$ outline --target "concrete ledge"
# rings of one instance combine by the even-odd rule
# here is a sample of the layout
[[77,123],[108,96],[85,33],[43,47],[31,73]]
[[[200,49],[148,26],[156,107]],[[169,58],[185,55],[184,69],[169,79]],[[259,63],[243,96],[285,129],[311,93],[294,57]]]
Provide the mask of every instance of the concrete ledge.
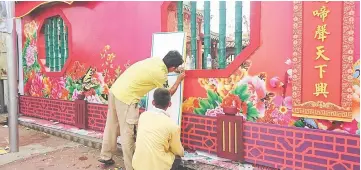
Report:
[[[66,131],[59,129],[49,127],[30,122],[27,122],[19,120],[19,124],[26,127],[39,131],[55,136],[62,138],[79,143],[83,145],[97,149],[101,149],[102,144],[102,140],[100,139],[82,135]],[[198,162],[196,163],[192,161],[183,161],[183,162],[179,168],[179,170],[222,170],[226,168],[219,167],[215,166],[201,163]],[[121,146],[122,145],[118,144],[118,151],[121,151]]]

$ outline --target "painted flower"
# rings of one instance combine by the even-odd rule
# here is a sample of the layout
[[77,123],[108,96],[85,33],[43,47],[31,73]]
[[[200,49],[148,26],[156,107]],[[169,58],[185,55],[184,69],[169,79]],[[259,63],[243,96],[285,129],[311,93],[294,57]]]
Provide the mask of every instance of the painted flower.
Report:
[[105,81],[104,76],[101,74],[103,73],[97,72],[94,74],[93,75],[96,79],[96,81],[100,84],[106,84]]
[[74,95],[70,98],[73,100],[77,100],[79,95],[82,93],[80,92],[76,89],[74,89],[73,94]]
[[259,117],[263,117],[265,113],[265,103],[260,100],[266,97],[266,86],[265,81],[260,78],[261,77],[256,76],[250,77],[252,76],[246,76],[245,78],[241,80],[238,84],[240,85],[244,84],[248,84],[248,91],[250,95],[249,101],[251,101],[255,106],[259,113]]
[[290,122],[292,118],[292,98],[289,96],[288,96],[284,98],[281,96],[276,96],[273,100],[274,106],[275,106],[273,111],[271,114],[272,117],[274,122],[277,124],[282,125],[289,125]]
[[195,97],[191,97],[187,99],[183,102],[182,107],[182,111],[186,113],[194,113],[194,109],[197,108],[201,107],[200,106],[199,103],[199,99]]
[[237,87],[237,83],[246,75],[248,74],[246,69],[242,69],[240,66],[230,77],[226,78],[199,78],[198,81],[201,86],[202,87],[207,90],[211,90],[218,93],[221,97],[223,97],[227,96],[229,92],[233,90]]
[[345,122],[341,125],[341,129],[351,134],[356,134],[356,133],[358,129],[358,123],[354,118],[352,122]]
[[93,103],[102,104],[102,102],[98,95],[91,95],[93,96],[88,96],[85,98],[89,103]]
[[65,100],[67,100],[69,95],[69,91],[65,88],[63,88],[61,92],[60,99]]
[[51,95],[57,98],[57,99],[61,98],[64,92],[65,86],[65,82],[64,77],[58,77],[60,78],[56,78],[52,79],[52,88]]
[[44,89],[43,91],[45,96],[49,96],[51,93],[52,87],[50,79],[48,77],[44,77],[43,79]]
[[285,62],[286,65],[291,65],[292,63],[291,59],[289,57]]
[[84,68],[86,67],[78,61],[75,61],[73,66],[67,71],[67,76],[70,76],[74,81],[78,80],[83,77],[86,73],[88,69]]
[[30,90],[30,95],[34,97],[43,97],[43,91],[44,85],[42,81],[42,76],[40,74],[36,74],[34,78],[32,80]]
[[109,93],[109,88],[107,84],[104,84],[103,89],[102,87],[102,92],[100,93],[108,95]]
[[37,51],[37,50],[36,46],[30,45],[29,45],[26,51],[26,53],[25,57],[26,63],[28,67],[32,66],[35,62],[35,55]]
[[92,88],[91,89],[87,91],[83,91],[83,93],[85,96],[86,97],[92,96],[96,94],[95,90]]
[[25,24],[24,27],[24,33],[26,37],[27,38],[31,40],[34,38],[34,34],[36,34],[36,32],[38,29],[38,24],[33,20],[34,21]]
[[278,77],[273,77],[269,80],[271,81],[269,82],[271,87],[275,88],[282,87],[284,85],[280,78]]
[[355,118],[357,122],[360,122],[360,87],[361,86],[355,85],[351,88],[353,89],[352,100],[352,117],[354,120]]
[[[221,104],[220,103],[221,108],[231,107],[235,107],[237,108],[237,112],[240,112],[242,108],[241,109],[242,102],[239,97],[239,96],[232,94],[229,93],[223,100]],[[247,113],[243,111],[242,113]]]
[[215,117],[219,114],[224,114],[223,109],[220,107],[218,107],[214,109],[208,109],[205,114],[207,116]]

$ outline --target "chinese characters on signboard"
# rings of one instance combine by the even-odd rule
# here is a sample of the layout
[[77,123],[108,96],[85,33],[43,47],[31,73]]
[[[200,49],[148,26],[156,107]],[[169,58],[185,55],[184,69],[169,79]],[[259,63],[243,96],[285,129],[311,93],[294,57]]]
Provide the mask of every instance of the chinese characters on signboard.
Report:
[[355,26],[353,21],[355,20],[355,3],[346,1],[329,2],[325,1],[319,2],[294,1],[293,34],[293,55],[292,59],[293,63],[292,80],[292,103],[293,101],[292,116],[298,117],[342,121],[352,121],[352,85],[350,77],[352,78],[352,65],[354,46]]
[[328,15],[330,12],[326,6],[323,6],[318,10],[313,11],[313,16],[318,17],[321,21],[321,22],[317,27],[314,36],[314,38],[320,41],[320,45],[316,47],[316,55],[315,60],[323,60],[325,64],[317,65],[314,68],[319,70],[319,74],[320,82],[315,84],[315,91],[313,94],[318,97],[318,96],[322,95],[326,98],[329,93],[327,89],[328,84],[323,81],[323,76],[326,72],[327,66],[327,64],[330,60],[330,58],[326,56],[327,51],[326,53],[325,47],[323,44],[324,40],[325,42],[327,38],[327,36],[331,33],[327,31],[327,25],[325,20],[327,19]]

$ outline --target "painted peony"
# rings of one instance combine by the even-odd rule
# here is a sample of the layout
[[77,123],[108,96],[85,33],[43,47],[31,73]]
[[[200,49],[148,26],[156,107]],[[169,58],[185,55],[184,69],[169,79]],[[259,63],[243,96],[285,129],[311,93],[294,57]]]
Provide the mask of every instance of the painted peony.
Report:
[[26,63],[28,67],[32,66],[35,62],[35,55],[37,51],[37,50],[36,46],[30,45],[29,45],[26,51],[26,53],[25,57]]
[[31,86],[29,92],[31,96],[36,97],[43,97],[43,90],[44,86],[42,80],[42,76],[40,74],[36,74],[34,78],[32,79]]
[[248,91],[250,95],[249,102],[250,100],[257,109],[259,113],[259,117],[263,117],[265,113],[265,104],[260,100],[266,97],[266,85],[264,80],[257,76],[246,76],[245,78],[241,80],[238,84],[240,85],[244,84],[248,84]]
[[208,109],[205,114],[207,116],[215,117],[219,114],[224,114],[223,109],[220,107],[218,107],[214,109]]
[[220,105],[222,108],[231,107],[233,106],[236,107],[238,112],[240,112],[241,108],[242,101],[240,100],[239,96],[232,94],[228,94],[223,100],[221,104]]
[[271,114],[271,116],[276,124],[283,125],[289,125],[289,124],[292,120],[292,98],[289,96],[288,96],[284,98],[281,96],[276,96],[273,100],[273,102],[275,106],[273,111]]

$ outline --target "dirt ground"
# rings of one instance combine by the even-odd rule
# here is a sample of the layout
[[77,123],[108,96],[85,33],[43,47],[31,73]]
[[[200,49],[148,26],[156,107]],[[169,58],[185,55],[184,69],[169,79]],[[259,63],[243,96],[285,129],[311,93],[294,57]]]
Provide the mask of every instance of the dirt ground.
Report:
[[[115,165],[106,167],[97,161],[101,150],[93,149],[71,141],[34,130],[19,125],[19,152],[13,153],[0,154],[0,169],[3,170],[77,170],[119,170],[124,167],[122,156],[120,151],[113,157],[116,162]],[[9,145],[9,128],[0,124],[0,151],[5,149],[7,152]],[[192,169],[203,170],[221,170],[225,168],[216,167],[211,165],[200,165],[197,163],[187,163],[189,168],[181,167],[177,170],[188,170]],[[6,115],[0,113],[0,123],[4,121]]]
[[[19,127],[19,142],[20,148],[18,153],[7,153],[3,155],[0,155],[0,170],[7,170],[62,170],[66,169],[71,170],[106,170],[119,168],[123,166],[120,154],[115,156],[116,165],[109,167],[105,167],[97,161],[100,151],[95,149],[84,146],[70,141],[33,130],[20,126]],[[4,149],[9,146],[8,141],[8,128],[0,126],[0,148]]]

